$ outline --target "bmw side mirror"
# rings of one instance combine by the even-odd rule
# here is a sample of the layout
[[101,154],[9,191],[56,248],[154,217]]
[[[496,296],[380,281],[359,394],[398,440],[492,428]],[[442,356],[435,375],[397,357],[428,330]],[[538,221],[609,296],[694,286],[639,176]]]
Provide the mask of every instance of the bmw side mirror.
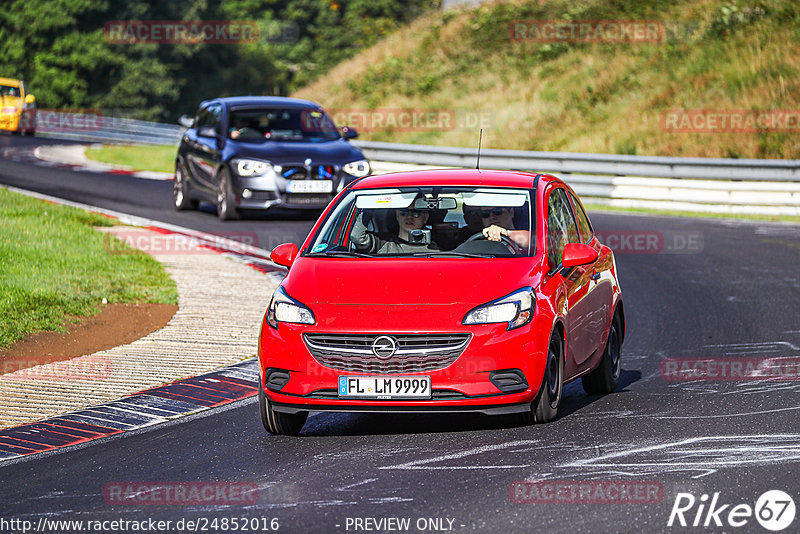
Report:
[[299,247],[294,243],[284,243],[274,248],[270,255],[270,260],[279,265],[290,268],[299,253]]
[[569,243],[565,245],[562,257],[562,264],[563,268],[571,268],[576,266],[589,264],[595,262],[599,255],[595,249],[585,244],[577,243]]
[[183,126],[185,128],[192,128],[194,124],[194,119],[184,114],[178,120],[179,125]]
[[354,128],[346,126],[342,127],[342,134],[344,139],[352,139],[358,137],[358,133],[355,128]]

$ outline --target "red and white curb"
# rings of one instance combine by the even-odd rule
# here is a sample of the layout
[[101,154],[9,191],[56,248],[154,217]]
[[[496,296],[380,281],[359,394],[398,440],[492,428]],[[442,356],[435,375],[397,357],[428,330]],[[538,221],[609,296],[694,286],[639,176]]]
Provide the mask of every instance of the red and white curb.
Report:
[[257,394],[259,376],[256,359],[252,358],[244,362],[228,366],[212,372],[174,382],[170,384],[145,390],[127,397],[21,426],[0,430],[0,465],[9,460],[44,452],[51,452],[123,433],[148,427],[186,416],[195,414],[252,397]]
[[86,145],[75,144],[71,145],[43,145],[33,148],[21,148],[7,149],[4,154],[6,158],[16,161],[44,167],[62,169],[80,172],[126,176],[150,180],[168,181],[174,179],[174,173],[151,171],[139,171],[94,161],[86,157],[85,153]]

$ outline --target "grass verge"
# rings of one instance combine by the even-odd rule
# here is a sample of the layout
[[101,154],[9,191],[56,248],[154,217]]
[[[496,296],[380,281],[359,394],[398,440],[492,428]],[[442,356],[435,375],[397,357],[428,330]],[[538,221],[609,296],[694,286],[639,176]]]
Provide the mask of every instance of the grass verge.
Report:
[[109,252],[128,247],[121,242],[109,248],[107,239],[117,239],[94,230],[94,226],[109,226],[113,223],[108,218],[71,207],[52,204],[0,188],[0,350],[28,334],[46,330],[64,331],[65,323],[99,312],[103,297],[109,302],[127,303],[142,302],[177,304],[177,288],[161,264],[148,255],[138,252],[122,254]]
[[87,149],[86,154],[90,159],[104,163],[127,167],[136,171],[173,172],[176,152],[176,147],[171,145],[103,145],[98,148],[91,147]]

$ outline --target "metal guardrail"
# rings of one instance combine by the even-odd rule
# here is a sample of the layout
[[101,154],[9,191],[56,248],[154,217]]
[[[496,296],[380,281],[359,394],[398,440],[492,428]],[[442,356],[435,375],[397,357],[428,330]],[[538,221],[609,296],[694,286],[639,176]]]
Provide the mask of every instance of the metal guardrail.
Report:
[[[800,215],[800,160],[718,159],[620,155],[483,149],[481,153],[481,169],[509,169],[567,174],[565,178],[581,196],[593,197],[594,201],[615,206],[650,207],[729,213],[751,213]],[[111,117],[102,119],[98,128],[81,130],[47,131],[40,128],[36,135],[89,142],[164,144],[178,144],[183,130],[182,126]],[[477,149],[362,141],[355,141],[355,145],[372,161],[448,167],[475,167]]]
[[[94,121],[70,121],[69,117],[76,114],[63,113],[59,112],[57,119],[49,124],[37,116],[37,136],[87,142],[121,143],[165,145],[175,145],[180,140],[183,128],[176,124],[169,124],[114,117],[97,116]],[[60,118],[67,118],[64,122],[68,127],[61,126]]]
[[[709,180],[733,180],[800,181],[800,160],[721,159],[618,155],[600,154],[482,149],[480,159],[481,167],[546,172],[670,178],[687,178]],[[475,167],[477,150],[473,148],[446,147],[361,141],[353,143],[361,148],[371,160],[460,167]]]

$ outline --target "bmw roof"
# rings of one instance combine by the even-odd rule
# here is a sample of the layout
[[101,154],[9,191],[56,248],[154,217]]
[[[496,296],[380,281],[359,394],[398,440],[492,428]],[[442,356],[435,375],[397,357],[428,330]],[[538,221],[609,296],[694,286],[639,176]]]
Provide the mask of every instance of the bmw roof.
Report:
[[201,106],[214,102],[223,104],[229,107],[246,107],[269,106],[277,106],[291,108],[322,108],[318,103],[308,100],[288,97],[266,96],[238,96],[236,97],[223,97],[205,101],[201,103]]

